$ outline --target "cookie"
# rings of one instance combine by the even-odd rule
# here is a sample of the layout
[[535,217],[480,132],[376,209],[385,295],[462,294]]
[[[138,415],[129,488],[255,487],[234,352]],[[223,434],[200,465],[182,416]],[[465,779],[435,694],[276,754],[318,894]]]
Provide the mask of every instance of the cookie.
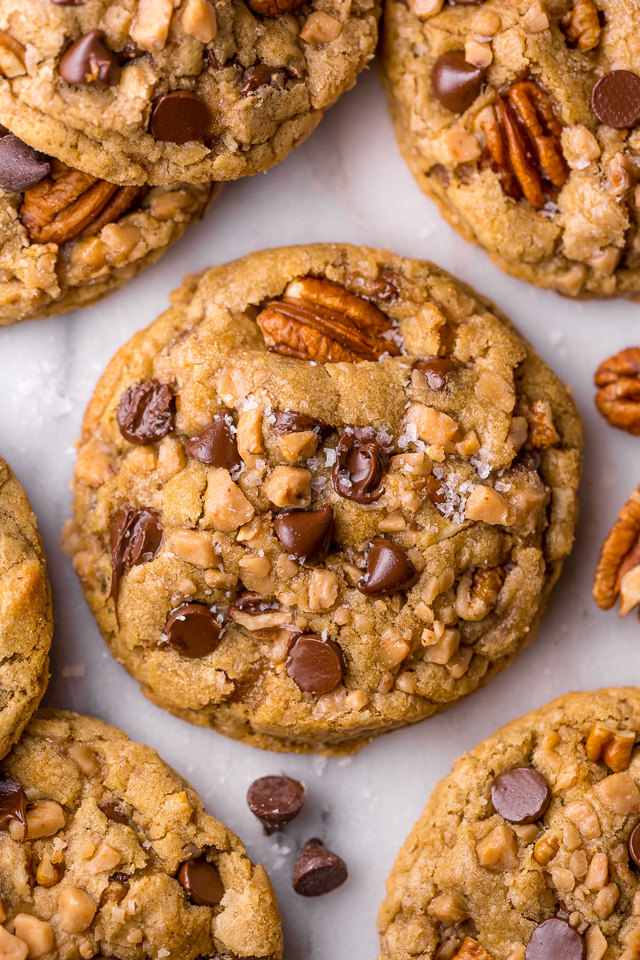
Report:
[[49,676],[49,652],[53,629],[50,587],[47,575],[45,558],[34,515],[22,488],[5,461],[0,458],[0,759],[10,750],[38,705],[45,691]]
[[419,958],[443,960],[601,960],[606,956],[633,960],[640,947],[640,752],[636,744],[640,730],[640,688],[630,687],[569,694],[507,725],[455,762],[452,773],[437,786],[397,859],[387,882],[387,897],[379,913],[381,960]]
[[282,956],[282,938],[277,901],[264,867],[251,864],[242,843],[230,830],[205,812],[203,803],[191,787],[150,748],[131,742],[125,734],[100,720],[65,711],[43,710],[33,718],[15,748],[4,760],[0,776],[0,862],[3,876],[0,948],[5,956],[25,960],[26,956],[47,958],[111,956],[137,960],[170,956],[176,960],[256,958],[276,960]]
[[212,195],[214,186],[181,184],[175,187],[120,187],[71,168],[54,158],[41,154],[7,131],[0,139],[0,327],[22,320],[40,318],[91,304],[116,289],[147,266],[155,262],[184,231],[203,214]]
[[375,51],[380,4],[375,0],[346,2],[279,0],[223,0],[214,4],[206,0],[91,0],[61,4],[47,0],[5,0],[0,15],[0,121],[33,146],[88,174],[120,184],[137,185],[234,179],[266,170],[281,160],[314,129],[325,111],[353,82]]
[[392,0],[385,6],[382,69],[399,146],[422,190],[436,201],[447,220],[467,239],[485,248],[497,265],[520,279],[573,297],[640,296],[640,168],[636,159],[640,145],[640,54],[636,40],[640,26],[640,10],[634,0],[483,0]]
[[191,278],[173,296],[171,309],[122,348],[105,372],[85,416],[74,480],[74,517],[64,535],[87,599],[110,648],[156,703],[186,719],[271,749],[351,751],[379,733],[426,717],[469,694],[507,664],[532,637],[573,538],[582,436],[580,420],[565,388],[504,319],[472,292],[431,264],[346,245],[313,245],[262,252]]

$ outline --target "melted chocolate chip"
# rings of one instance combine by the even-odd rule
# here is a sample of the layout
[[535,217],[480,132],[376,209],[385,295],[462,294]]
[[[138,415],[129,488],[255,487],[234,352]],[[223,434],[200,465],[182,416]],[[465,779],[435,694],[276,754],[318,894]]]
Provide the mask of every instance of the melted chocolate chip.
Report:
[[272,431],[279,436],[291,433],[313,431],[320,435],[324,435],[332,431],[333,427],[320,420],[302,413],[288,410],[275,412],[272,427]]
[[333,468],[332,477],[335,491],[344,498],[354,500],[362,505],[376,501],[384,492],[380,485],[389,463],[388,454],[372,427],[356,427],[347,429],[341,437],[336,450],[337,458]]
[[139,445],[146,445],[160,440],[174,429],[175,417],[175,398],[170,386],[152,378],[151,380],[135,383],[124,392],[117,406],[116,415],[122,436],[131,443]]
[[638,824],[631,833],[628,846],[630,855],[636,866],[640,867],[640,824]]
[[168,645],[185,658],[195,659],[202,658],[215,650],[219,644],[223,628],[223,618],[221,614],[213,611],[205,604],[196,602],[183,604],[172,612],[166,622],[165,631]]
[[418,575],[417,569],[404,551],[390,541],[382,537],[375,537],[372,541],[367,553],[366,574],[356,585],[358,590],[365,595],[385,594],[410,588],[416,582]]
[[16,820],[23,824],[26,829],[26,813],[24,792],[20,784],[6,773],[0,773],[0,829],[7,829],[11,820]]
[[215,906],[221,901],[224,894],[224,888],[217,868],[203,857],[199,857],[185,862],[179,868],[177,878],[189,897],[191,902],[199,906]]
[[484,69],[475,66],[466,62],[464,51],[451,51],[442,55],[436,60],[431,73],[431,87],[433,95],[444,107],[455,113],[463,113],[474,101],[479,93],[485,74]]
[[273,77],[283,72],[280,68],[269,67],[263,64],[257,64],[245,70],[243,77],[243,81],[239,91],[242,98],[247,96],[261,87],[270,84]]
[[592,109],[598,119],[607,126],[617,129],[621,129],[635,126],[640,120],[640,76],[627,70],[614,70],[601,77],[595,85],[592,92]]
[[279,609],[280,605],[277,600],[269,600],[257,593],[245,593],[231,603],[228,612],[228,616],[233,617],[236,610],[253,616],[262,614],[270,611]]
[[292,884],[295,892],[302,896],[311,897],[326,894],[338,888],[348,879],[348,872],[344,861],[326,848],[320,839],[312,838],[305,844],[295,862],[292,873]]
[[60,60],[59,70],[61,77],[68,83],[74,85],[97,83],[104,86],[116,85],[120,78],[120,67],[116,56],[107,44],[105,33],[101,30],[92,30],[72,44]]
[[283,825],[294,819],[299,813],[302,808],[305,797],[305,788],[301,783],[284,775],[262,777],[251,784],[247,794],[247,803],[253,814],[262,822],[265,835],[272,834]]
[[585,945],[581,936],[564,920],[556,917],[548,920],[539,925],[533,932],[527,946],[525,956],[527,960],[584,960],[586,953]]
[[300,510],[292,510],[280,513],[274,518],[274,528],[276,535],[287,551],[289,555],[307,564],[322,561],[326,556],[329,548],[333,523],[333,511],[330,505],[326,504],[314,511]]
[[528,767],[521,767],[503,773],[493,784],[491,790],[491,797],[494,808],[507,821],[518,824],[530,824],[539,819],[546,811],[550,803],[551,793],[546,779],[535,769]]
[[202,99],[196,94],[186,91],[176,91],[160,97],[154,103],[151,116],[150,131],[153,137],[158,141],[169,142],[181,145],[193,141],[202,141],[209,127],[210,120],[208,108]]
[[112,579],[110,596],[113,600],[117,611],[120,583],[125,572],[129,571],[132,567],[146,563],[153,559],[161,546],[163,531],[158,514],[150,510],[137,510],[130,508],[118,512],[111,525],[110,538],[112,557]]
[[21,193],[37,184],[50,172],[51,166],[46,157],[12,134],[7,134],[0,139],[0,188],[10,193]]
[[287,674],[302,691],[318,695],[330,692],[341,682],[344,672],[344,663],[341,650],[337,643],[329,639],[325,640],[317,634],[296,634],[290,647],[286,663]]
[[128,826],[131,826],[130,820],[126,812],[117,801],[113,800],[111,801],[105,801],[99,804],[99,808],[106,817],[113,822]]
[[236,435],[233,429],[233,420],[229,413],[218,413],[213,420],[190,439],[185,445],[185,451],[187,455],[202,463],[231,471],[239,467],[242,462],[238,451]]
[[415,369],[419,370],[424,376],[430,389],[437,392],[443,391],[450,376],[456,369],[456,364],[447,357],[430,356],[419,361],[415,365]]

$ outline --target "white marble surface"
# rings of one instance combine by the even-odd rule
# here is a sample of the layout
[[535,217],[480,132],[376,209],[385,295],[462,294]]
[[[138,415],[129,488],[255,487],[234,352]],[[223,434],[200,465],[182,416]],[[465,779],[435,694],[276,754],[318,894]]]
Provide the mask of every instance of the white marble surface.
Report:
[[[262,860],[270,871],[281,902],[288,960],[374,960],[377,948],[375,916],[393,858],[437,780],[447,772],[454,758],[504,722],[571,689],[587,689],[606,684],[640,682],[640,632],[634,614],[624,621],[598,610],[589,593],[599,547],[618,510],[640,478],[640,441],[608,427],[594,410],[592,377],[597,364],[606,356],[639,340],[639,306],[626,303],[573,303],[503,276],[484,255],[457,237],[415,185],[398,152],[375,71],[370,70],[331,112],[310,140],[270,174],[230,185],[208,215],[158,264],[108,300],[84,312],[0,331],[0,449],[20,476],[38,517],[50,564],[56,623],[48,704],[91,713],[123,727],[132,738],[149,743],[194,784],[213,813],[242,835],[253,858]],[[85,604],[68,559],[59,551],[59,530],[68,512],[74,441],[96,380],[114,351],[136,330],[151,322],[167,303],[168,295],[185,274],[272,245],[333,240],[384,246],[404,255],[433,259],[498,303],[572,388],[586,424],[587,448],[576,549],[564,572],[537,640],[508,671],[464,704],[417,727],[381,738],[350,761],[336,761],[262,753],[174,719],[147,702],[122,668],[109,656]],[[279,839],[265,839],[244,802],[246,788],[255,777],[283,770],[307,782],[308,801],[302,814]],[[352,876],[341,890],[313,902],[295,896],[290,888],[290,867],[302,841],[317,834],[346,859]]]

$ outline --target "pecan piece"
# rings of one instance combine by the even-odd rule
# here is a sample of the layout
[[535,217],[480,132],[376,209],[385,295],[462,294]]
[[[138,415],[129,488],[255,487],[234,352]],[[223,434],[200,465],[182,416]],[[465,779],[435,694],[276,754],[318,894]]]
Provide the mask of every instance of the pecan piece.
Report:
[[620,512],[618,517],[602,548],[594,580],[593,595],[596,602],[602,609],[611,609],[619,593],[621,598],[620,615],[625,617],[640,601],[640,488],[631,494],[630,498]]
[[526,419],[528,429],[526,447],[541,450],[555,445],[559,442],[560,438],[554,424],[550,403],[544,400],[527,401],[523,399],[518,403],[517,413]]
[[599,46],[602,30],[597,9],[592,0],[578,0],[576,6],[563,17],[561,22],[562,30],[570,43],[576,45],[582,52],[586,52]]
[[393,328],[389,319],[378,308],[342,287],[323,279],[304,277],[289,284],[283,297],[270,301],[257,317],[257,321],[271,350],[282,355],[320,362],[375,360],[386,354],[397,356],[401,351],[393,338]]
[[252,11],[262,16],[269,17],[275,17],[295,10],[303,4],[306,0],[248,0],[248,5]]
[[595,398],[596,405],[599,411],[611,425],[635,435],[640,435],[640,348],[630,347],[603,361],[597,369],[594,380],[599,389]]
[[23,45],[8,33],[0,30],[0,74],[9,78],[13,78],[22,75],[26,72],[25,61],[26,49]]
[[479,942],[467,936],[458,951],[451,960],[493,960],[490,956],[484,949]]

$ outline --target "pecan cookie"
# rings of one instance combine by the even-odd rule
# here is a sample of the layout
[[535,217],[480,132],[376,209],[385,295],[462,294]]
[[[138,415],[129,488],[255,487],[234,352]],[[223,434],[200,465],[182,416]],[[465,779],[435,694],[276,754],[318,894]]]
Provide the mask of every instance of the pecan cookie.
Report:
[[36,520],[22,488],[6,463],[0,457],[0,758],[6,754],[17,739],[42,698],[49,678],[49,652],[53,629],[50,589],[42,544],[37,529]]
[[262,252],[191,278],[174,296],[172,308],[127,344],[110,364],[86,413],[75,474],[74,519],[65,531],[65,543],[107,643],[153,701],[186,719],[268,749],[353,751],[380,732],[427,717],[471,692],[508,663],[533,635],[573,538],[582,436],[580,420],[564,387],[507,323],[473,293],[434,266],[378,251],[339,245],[314,245]]
[[280,161],[315,128],[323,113],[352,84],[375,50],[380,2],[373,0],[224,0],[96,0],[3,0],[0,10],[0,121],[28,143],[91,175],[121,184],[136,185],[235,179],[267,169]]
[[119,730],[99,720],[63,711],[43,710],[33,718],[0,770],[0,862],[3,878],[0,935],[0,954],[13,960],[106,956],[137,960],[213,958],[278,960],[282,954],[282,939],[277,901],[264,867],[251,864],[242,843],[229,829],[206,813],[200,797],[150,748],[132,742]]
[[601,960],[606,957],[634,960],[640,951],[640,749],[640,688],[631,687],[569,694],[505,726],[454,763],[453,772],[437,786],[398,857],[387,882],[387,897],[380,910],[381,960],[435,959],[440,960]]
[[636,40],[640,26],[640,9],[634,0],[454,0],[392,0],[386,5],[382,63],[385,84],[400,147],[421,188],[437,202],[443,214],[463,236],[485,248],[500,268],[531,283],[574,297],[640,296],[640,52]]

